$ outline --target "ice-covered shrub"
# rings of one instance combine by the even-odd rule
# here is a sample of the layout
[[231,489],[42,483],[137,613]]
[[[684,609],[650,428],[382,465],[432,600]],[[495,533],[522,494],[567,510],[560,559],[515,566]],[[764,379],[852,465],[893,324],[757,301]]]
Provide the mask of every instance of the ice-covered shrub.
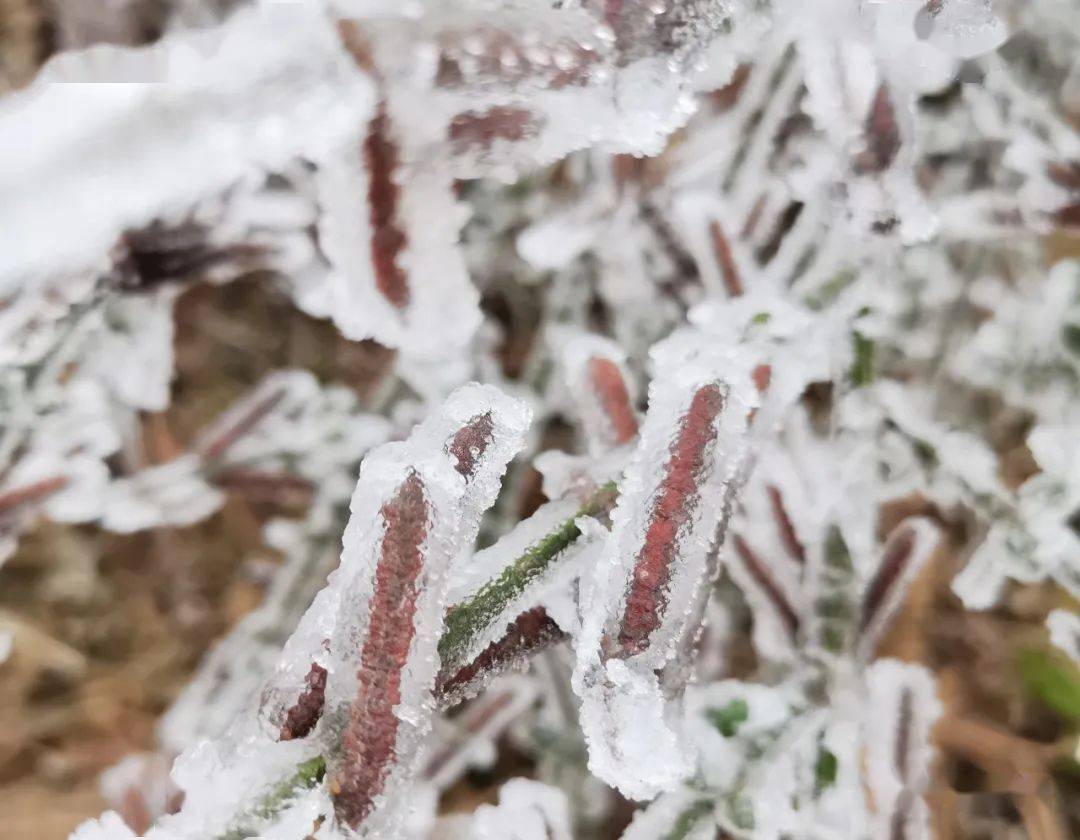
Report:
[[[992,607],[1010,581],[1052,581],[1080,595],[1080,442],[1080,268],[1068,260],[1046,270],[1043,237],[1080,226],[1077,31],[1059,2],[787,0],[515,2],[456,0],[214,4],[190,0],[156,43],[138,50],[100,45],[54,57],[31,85],[0,100],[0,336],[0,548],[8,555],[37,516],[125,531],[190,524],[216,512],[229,492],[295,494],[306,513],[266,524],[265,541],[284,555],[262,604],[219,642],[162,722],[159,738],[185,802],[148,832],[148,838],[571,837],[604,819],[615,789],[642,806],[626,837],[925,837],[932,726],[940,710],[931,670],[877,656],[877,644],[948,520],[969,523],[971,557],[954,587],[970,609]],[[352,340],[372,339],[397,352],[387,382],[370,405],[302,370],[276,372],[166,463],[146,467],[135,456],[139,412],[164,410],[170,397],[173,304],[189,283],[226,281],[254,275]],[[512,780],[471,816],[439,817],[437,797],[506,736],[536,756],[539,780]],[[756,670],[744,680],[729,677],[723,612],[733,585],[751,613]],[[995,420],[1013,412],[1035,466],[1017,482],[1003,476]],[[480,300],[494,293],[525,303],[528,339],[508,365],[513,314],[498,320]],[[558,417],[575,424],[573,451],[545,451],[544,428]],[[76,831],[81,840],[133,836],[112,812]],[[1076,621],[1065,611],[1049,619],[1054,642],[1075,656]],[[881,525],[888,503],[915,497],[929,515]],[[140,795],[156,813],[175,810],[158,774]],[[539,472],[545,502],[524,505],[527,469]],[[138,773],[120,767],[109,785],[138,790]]]

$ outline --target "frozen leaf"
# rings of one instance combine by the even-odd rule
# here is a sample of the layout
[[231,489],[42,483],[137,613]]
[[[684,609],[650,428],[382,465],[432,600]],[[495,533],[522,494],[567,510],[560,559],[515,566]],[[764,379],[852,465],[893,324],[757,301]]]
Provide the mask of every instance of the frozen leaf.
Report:
[[921,796],[929,783],[929,770],[933,752],[929,734],[941,711],[932,675],[920,666],[905,664],[892,660],[882,660],[869,667],[866,677],[868,688],[867,706],[868,712],[863,735],[867,750],[867,780],[879,809],[874,819],[875,833],[884,836],[930,837],[929,811]]
[[[341,150],[336,161],[325,164],[317,174],[321,209],[320,242],[332,265],[328,285],[318,302],[300,303],[315,314],[332,317],[346,336],[354,340],[372,337],[385,344],[427,357],[445,354],[446,343],[460,347],[467,343],[479,324],[478,294],[470,281],[457,242],[466,211],[454,198],[451,180],[431,161],[423,161],[407,144],[409,133],[396,124],[386,106],[381,106],[362,138],[351,138],[349,148]],[[437,276],[440,282],[424,281]]]
[[632,390],[632,384],[625,366],[625,354],[612,342],[597,336],[560,331],[552,336],[552,342],[557,344],[573,406],[580,415],[590,452],[595,455],[632,442],[638,434],[638,423]]
[[583,698],[582,721],[590,746],[590,769],[631,796],[645,799],[674,784],[689,769],[666,717],[666,702],[657,676],[668,669],[664,690],[677,694],[687,645],[698,634],[707,587],[715,573],[714,558],[736,488],[752,394],[748,370],[740,382],[738,360],[713,352],[700,337],[684,333],[654,351],[654,362],[665,378],[652,381],[649,410],[636,452],[622,482],[608,547],[590,583],[574,681]]

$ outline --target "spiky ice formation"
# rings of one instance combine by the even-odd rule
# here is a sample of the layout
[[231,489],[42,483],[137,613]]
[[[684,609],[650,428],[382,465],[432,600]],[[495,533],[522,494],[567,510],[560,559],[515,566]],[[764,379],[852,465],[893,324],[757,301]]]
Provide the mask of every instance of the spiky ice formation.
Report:
[[667,701],[681,693],[686,658],[700,627],[705,592],[715,572],[715,553],[725,525],[744,454],[744,437],[754,392],[746,361],[718,352],[700,335],[686,331],[657,347],[652,357],[657,374],[650,389],[649,409],[635,455],[622,481],[606,551],[588,583],[574,685],[583,700],[582,725],[589,742],[589,769],[633,798],[647,798],[674,785],[690,766],[669,719],[678,710]]

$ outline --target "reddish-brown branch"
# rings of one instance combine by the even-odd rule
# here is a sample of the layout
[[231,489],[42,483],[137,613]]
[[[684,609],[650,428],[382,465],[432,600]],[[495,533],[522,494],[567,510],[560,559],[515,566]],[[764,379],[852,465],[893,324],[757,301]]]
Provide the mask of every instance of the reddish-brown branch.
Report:
[[62,490],[69,484],[69,478],[62,476],[58,476],[51,478],[45,479],[0,493],[0,516],[24,505],[42,501],[53,494]]
[[791,201],[783,210],[777,218],[769,237],[757,250],[755,254],[756,258],[760,264],[764,265],[771,261],[779,251],[784,239],[796,223],[804,208],[804,203],[800,201]]
[[268,471],[236,467],[221,471],[213,475],[213,483],[224,490],[242,493],[248,500],[262,503],[303,505],[309,502],[314,492],[314,487],[312,482],[300,476],[285,471]]
[[898,777],[904,782],[908,782],[910,761],[909,756],[914,713],[912,692],[910,688],[905,686],[901,693],[894,750],[894,764]]
[[[475,704],[466,715],[464,720],[459,719],[462,732],[466,737],[478,734],[497,715],[509,706],[515,697],[512,691],[505,691],[490,697],[486,696]],[[429,760],[423,774],[425,779],[433,779],[453,757],[460,747],[460,743],[453,743],[440,750]]]
[[790,640],[794,643],[797,639],[800,626],[800,618],[763,562],[739,534],[735,534],[733,540],[733,546],[740,560],[758,588],[769,600],[781,620]]
[[1045,169],[1046,175],[1053,183],[1062,188],[1074,192],[1080,192],[1080,161],[1069,161],[1052,161],[1047,163]]
[[763,212],[767,198],[767,193],[762,193],[755,201],[748,214],[740,231],[740,239],[745,240],[752,236],[759,222]]
[[737,102],[750,76],[752,65],[744,62],[736,68],[729,83],[723,87],[709,94],[709,98],[716,107],[718,112],[723,112],[731,109]]
[[618,656],[631,656],[645,649],[649,637],[660,624],[667,604],[667,588],[677,556],[680,531],[689,520],[698,502],[701,482],[710,447],[717,435],[715,421],[724,407],[724,397],[718,384],[708,384],[698,389],[680,423],[650,516],[643,546],[637,557],[618,635]]
[[806,556],[804,548],[798,537],[783,500],[781,492],[775,486],[769,485],[767,490],[774,518],[783,544],[790,556],[802,565],[806,564]]
[[355,829],[369,815],[393,765],[399,724],[395,709],[401,701],[401,682],[415,628],[415,614],[420,592],[420,579],[424,561],[423,546],[427,536],[429,509],[422,480],[416,473],[411,473],[380,512],[385,524],[369,611],[368,629],[361,650],[357,692],[342,739],[343,756],[331,779],[330,786],[338,819]]
[[473,478],[479,461],[483,456],[493,439],[494,424],[491,413],[487,412],[471,419],[456,433],[446,447],[446,451],[453,458],[455,470],[468,480]]
[[394,307],[402,310],[410,301],[410,291],[405,273],[396,262],[408,239],[397,222],[397,209],[400,196],[400,189],[395,179],[399,165],[398,148],[390,138],[390,126],[385,104],[381,104],[370,124],[363,145],[363,156],[369,177],[368,198],[371,233],[370,250],[376,286],[381,295]]
[[314,662],[305,680],[306,686],[295,704],[288,710],[285,721],[280,730],[280,740],[288,740],[304,737],[311,732],[321,716],[325,701],[325,693],[327,678],[327,670]]
[[718,221],[714,220],[709,223],[709,229],[714,255],[718,264],[727,293],[732,297],[741,296],[744,292],[744,286],[733,255],[730,244]]
[[635,438],[638,432],[638,424],[630,399],[627,387],[619,367],[611,360],[600,357],[591,357],[587,364],[587,376],[592,393],[597,397],[603,412],[613,433],[613,443],[620,445],[627,443]]
[[759,393],[764,394],[768,389],[771,383],[772,375],[772,367],[768,364],[759,364],[752,370],[752,379],[756,389]]
[[517,142],[535,135],[540,127],[540,119],[526,109],[503,106],[495,106],[482,111],[469,111],[457,114],[450,123],[447,129],[447,136],[456,149],[462,151],[473,148],[488,149],[498,140]]
[[202,456],[205,461],[215,461],[222,457],[229,448],[241,438],[250,432],[281,403],[287,393],[286,389],[282,388],[271,393],[261,400],[235,422],[202,448]]
[[883,83],[878,88],[868,114],[865,126],[866,148],[857,160],[856,168],[860,173],[871,173],[881,172],[889,167],[895,158],[901,145],[899,129],[890,93]]
[[916,531],[912,528],[906,526],[888,541],[884,549],[882,562],[866,590],[863,598],[860,617],[860,632],[866,631],[887,599],[890,592],[900,579],[913,556],[916,542]]
[[520,614],[508,627],[504,636],[489,645],[470,663],[454,671],[442,671],[436,685],[436,695],[452,696],[471,685],[474,681],[488,673],[497,673],[541,649],[561,641],[566,637],[555,621],[549,617],[543,607],[535,607]]

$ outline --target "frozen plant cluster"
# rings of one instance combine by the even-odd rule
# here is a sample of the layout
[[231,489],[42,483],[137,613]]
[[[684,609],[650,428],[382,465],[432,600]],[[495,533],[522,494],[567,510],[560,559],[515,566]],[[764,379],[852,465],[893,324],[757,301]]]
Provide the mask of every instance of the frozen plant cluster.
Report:
[[[29,87],[0,99],[0,549],[5,557],[40,516],[122,532],[191,524],[215,513],[230,492],[299,499],[304,515],[267,521],[264,540],[282,555],[261,604],[217,644],[161,723],[158,755],[134,756],[108,773],[104,788],[160,817],[146,838],[564,838],[593,836],[623,797],[640,804],[625,838],[928,838],[926,792],[933,770],[932,728],[942,709],[929,668],[880,656],[881,641],[947,526],[963,522],[968,560],[953,587],[968,609],[992,608],[1014,582],[1050,582],[1080,597],[1080,262],[1047,259],[1046,241],[1080,229],[1080,10],[1068,0],[660,0],[328,0],[210,4],[186,0],[157,42],[137,49],[98,44],[54,57]],[[394,351],[393,367],[366,401],[301,369],[275,372],[170,459],[145,463],[141,414],[167,408],[173,367],[173,305],[190,285],[254,277],[355,341],[370,339]],[[438,796],[508,741],[535,759],[536,779],[514,779],[471,815],[440,815]],[[137,836],[115,811],[78,828],[76,840],[120,840]],[[1076,657],[1077,618],[1062,610],[1048,620],[1052,641]],[[730,651],[751,644],[755,667],[736,678]],[[750,612],[751,635],[732,618],[738,604]]]

